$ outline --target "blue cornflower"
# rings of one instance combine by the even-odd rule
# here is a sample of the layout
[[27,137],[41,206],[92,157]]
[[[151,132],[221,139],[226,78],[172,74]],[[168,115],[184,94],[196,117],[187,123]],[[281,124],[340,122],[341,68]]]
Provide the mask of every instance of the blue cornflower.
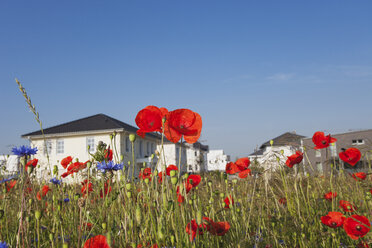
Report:
[[55,185],[58,185],[56,184],[60,185],[62,181],[57,179],[56,177],[53,178],[49,181],[51,182]]
[[97,164],[97,168],[99,171],[100,169],[102,173],[104,173],[109,170],[109,171],[116,170],[114,171],[121,170],[123,169],[123,165],[122,163],[118,164],[116,164],[112,161],[110,161],[106,163],[106,161],[103,161]]
[[16,175],[15,177],[14,175],[10,177],[5,179],[0,180],[0,184],[2,184],[2,183],[10,181],[16,177]]
[[65,198],[64,201],[66,203],[67,203],[71,200],[69,198]]
[[5,240],[4,242],[0,242],[0,248],[8,248],[9,247],[8,244],[6,244]]
[[25,146],[23,145],[18,148],[16,147],[12,148],[12,151],[14,155],[17,155],[23,157],[21,156],[29,155],[33,155],[37,153],[38,149],[35,147],[36,148],[32,148],[29,146]]

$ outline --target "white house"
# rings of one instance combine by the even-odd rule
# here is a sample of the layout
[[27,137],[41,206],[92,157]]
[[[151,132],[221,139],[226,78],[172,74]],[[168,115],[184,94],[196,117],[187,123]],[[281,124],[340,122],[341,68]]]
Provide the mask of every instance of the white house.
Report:
[[19,169],[18,167],[19,163],[19,159],[17,155],[11,155],[7,156],[3,155],[0,155],[0,162],[1,174],[4,175],[11,175],[17,173]]
[[223,150],[210,150],[207,154],[207,171],[213,171],[217,170],[219,171],[223,171],[226,169],[226,165],[229,161],[230,163],[230,156],[226,155],[225,155]]
[[256,164],[266,170],[274,170],[281,164],[285,164],[286,160],[287,160],[287,156],[293,155],[296,151],[300,149],[301,145],[301,139],[306,136],[298,135],[294,132],[287,132],[273,139],[262,144],[259,149],[254,152],[248,156],[253,164]]
[[[49,176],[51,169],[54,165],[58,165],[60,175],[65,171],[60,164],[60,161],[67,156],[71,156],[79,161],[84,162],[91,159],[90,153],[94,154],[99,141],[103,142],[113,150],[113,157],[114,161],[119,161],[121,156],[124,158],[124,166],[128,166],[128,161],[132,161],[132,145],[129,139],[129,134],[136,134],[137,128],[103,114],[95,115],[69,122],[59,125],[44,129],[45,141],[41,131],[37,131],[22,135],[22,137],[28,139],[32,147],[38,147],[38,152],[34,157],[39,159],[39,164],[43,165],[39,172],[39,177],[44,178]],[[134,145],[134,151],[136,164],[134,173],[136,177],[143,166],[154,168],[157,163],[157,156],[151,156],[157,151],[161,151],[161,135],[154,133],[147,133],[144,139],[136,135],[136,139]],[[187,157],[189,146],[179,143],[175,144],[168,141],[164,138],[164,154],[162,154],[158,166],[158,171],[162,169],[161,162],[165,161],[166,165],[173,164],[178,165],[179,148],[181,150],[181,164],[190,164],[194,163]],[[49,162],[48,164],[47,153],[49,156]],[[131,164],[128,169],[131,170],[132,166]],[[117,135],[112,136],[113,132]],[[129,171],[130,176],[132,171]]]

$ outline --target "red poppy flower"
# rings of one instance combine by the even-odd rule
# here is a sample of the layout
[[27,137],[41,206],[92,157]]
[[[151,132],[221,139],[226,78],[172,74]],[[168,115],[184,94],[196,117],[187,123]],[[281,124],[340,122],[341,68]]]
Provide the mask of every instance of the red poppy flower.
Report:
[[234,174],[240,172],[240,171],[236,164],[232,162],[230,162],[226,164],[226,173],[229,174]]
[[40,200],[46,196],[46,195],[50,190],[49,186],[45,185],[42,187],[41,193],[40,191],[38,192],[37,193],[37,199]]
[[238,174],[239,178],[243,178],[241,179],[248,177],[246,176],[251,175],[251,170],[249,169],[247,169],[242,171]]
[[64,178],[74,173],[72,172],[74,171],[67,171],[69,172],[65,172],[60,176],[63,178]]
[[361,237],[364,237],[370,230],[371,225],[367,217],[358,215],[352,215],[351,217],[347,218],[344,222],[343,227],[349,237],[355,240],[356,240]]
[[361,159],[361,152],[356,148],[350,148],[344,151],[339,153],[339,156],[341,160],[353,166]]
[[151,173],[151,168],[146,168],[142,171],[140,171],[139,175],[139,179],[140,177],[143,181],[144,180],[147,178],[151,181],[151,177],[152,171]]
[[178,109],[167,113],[166,117],[166,121],[164,124],[164,133],[167,139],[172,142],[176,143],[180,140],[182,135],[183,135],[186,142],[191,144],[196,142],[199,138],[201,133],[202,125],[202,120],[199,114],[188,109]]
[[159,184],[162,183],[163,179],[163,172],[159,172],[158,175],[158,180]]
[[186,226],[186,233],[189,234],[190,238],[190,241],[193,241],[195,238],[197,234],[202,235],[203,235],[205,228],[206,230],[206,226],[207,225],[203,224],[198,225],[195,219],[191,220]]
[[201,177],[200,175],[196,175],[192,174],[193,175],[189,175],[185,183],[186,193],[189,193],[190,190],[198,185],[201,181]]
[[331,201],[337,196],[337,192],[330,192],[325,194],[324,193],[324,198],[329,201]]
[[328,226],[332,228],[336,228],[342,226],[346,218],[345,217],[342,213],[338,212],[329,212],[328,215],[320,217],[323,224]]
[[17,181],[15,180],[11,180],[10,182],[6,183],[7,192],[8,192],[16,185]]
[[317,146],[314,147],[314,149],[320,149],[328,147],[330,143],[333,143],[337,141],[337,139],[330,136],[331,135],[326,136],[325,137],[324,132],[317,131],[319,132],[315,132],[312,138],[313,143]]
[[138,112],[137,117],[136,115],[135,121],[137,125],[139,128],[139,130],[137,130],[137,134],[143,138],[144,138],[146,133],[151,132],[162,132],[162,119],[168,112],[169,111],[165,108],[159,108],[155,106],[147,106],[147,107]]
[[248,168],[250,164],[250,161],[248,157],[243,157],[245,158],[241,158],[237,160],[236,160],[235,164],[236,164],[240,171],[242,171]]
[[113,159],[113,153],[112,149],[107,149],[103,152],[105,152],[104,158],[110,161]]
[[91,182],[89,182],[86,178],[82,183],[81,193],[82,193],[84,197],[87,193],[89,193],[93,191],[93,186]]
[[[110,193],[112,189],[111,186],[109,188],[107,183],[104,184],[104,185],[104,192],[105,196],[106,196]],[[104,196],[102,190],[100,192],[100,197],[103,198]]]
[[303,153],[299,151],[296,151],[296,153],[290,156],[288,156],[288,158],[286,162],[286,165],[290,168],[291,168],[296,164],[300,164],[303,159]]
[[287,199],[285,198],[281,198],[280,197],[279,202],[281,205],[286,205],[287,203]]
[[179,203],[183,203],[185,200],[184,196],[178,193],[177,194],[177,200]]
[[342,200],[340,200],[339,203],[340,208],[341,208],[346,212],[353,212],[357,209],[356,208],[353,204],[348,201]]
[[226,166],[226,173],[228,174],[232,174],[239,173],[239,177],[242,178],[248,177],[247,176],[248,174],[251,175],[251,171],[248,168],[250,164],[250,161],[248,157],[238,159],[235,163],[229,162]]
[[70,156],[66,157],[65,158],[61,160],[61,165],[62,165],[64,169],[66,169],[68,165],[72,162],[73,158]]
[[[93,225],[93,224],[89,222],[85,222],[82,224],[83,228],[84,229],[90,231],[92,229]],[[82,227],[79,226],[78,228],[80,229]]]
[[170,171],[174,170],[178,171],[178,167],[175,165],[170,165],[166,168],[166,172],[167,176],[170,176]]
[[91,238],[86,241],[83,248],[110,248],[110,246],[108,245],[106,237],[102,235],[98,235]]
[[[231,195],[229,196],[224,199],[225,207],[226,208],[230,208],[230,204],[233,205],[234,205],[234,200]],[[231,202],[230,200],[231,197]]]
[[222,236],[226,234],[230,228],[230,226],[229,222],[215,222],[209,218],[207,217],[203,217],[203,221],[204,219],[207,223],[207,225],[206,226],[208,231],[213,235]]
[[25,166],[25,169],[27,172],[28,166],[33,166],[35,169],[36,165],[37,167],[38,159],[32,159],[34,160],[29,160]]
[[358,173],[353,173],[352,176],[355,180],[358,180],[358,178],[362,180],[365,180],[367,176],[367,174],[363,172],[356,172]]

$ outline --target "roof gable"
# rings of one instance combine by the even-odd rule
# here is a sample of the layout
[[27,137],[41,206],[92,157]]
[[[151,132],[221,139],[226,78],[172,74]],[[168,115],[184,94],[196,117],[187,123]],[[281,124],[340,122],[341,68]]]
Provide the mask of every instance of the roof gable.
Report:
[[[271,140],[273,140],[273,146],[290,145],[300,145],[301,139],[305,137],[305,136],[294,134],[296,133],[289,132],[287,132]],[[270,146],[270,141],[267,141],[260,146],[260,149],[262,149],[267,146]]]
[[[123,129],[129,132],[135,133],[138,129],[128,124],[103,114],[99,114],[91,116],[69,122],[47,128],[43,130],[45,134],[54,134],[71,133],[78,132],[95,131],[115,129]],[[42,135],[41,130],[29,133],[22,135],[22,137]],[[159,138],[159,135],[152,133],[148,133],[148,135],[154,138]]]

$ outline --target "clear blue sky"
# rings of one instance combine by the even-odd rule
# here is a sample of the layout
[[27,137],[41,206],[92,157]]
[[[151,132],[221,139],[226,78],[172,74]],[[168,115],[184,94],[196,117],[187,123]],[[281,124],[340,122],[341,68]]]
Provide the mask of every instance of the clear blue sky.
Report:
[[199,113],[203,119],[202,140],[212,148],[223,148],[233,158],[251,153],[256,146],[287,131],[293,131],[308,136],[319,130],[334,133],[355,129],[372,129],[372,1],[351,1],[347,0],[323,1],[219,1],[215,0],[161,1],[12,1],[0,1],[0,79],[1,87],[0,108],[2,115],[0,127],[0,153],[9,153],[11,145],[23,144],[20,135],[38,129],[38,125],[20,93],[14,80],[16,76],[23,84],[40,114],[44,128],[98,113],[104,113],[133,125],[137,112],[148,104],[170,109],[189,108]]

